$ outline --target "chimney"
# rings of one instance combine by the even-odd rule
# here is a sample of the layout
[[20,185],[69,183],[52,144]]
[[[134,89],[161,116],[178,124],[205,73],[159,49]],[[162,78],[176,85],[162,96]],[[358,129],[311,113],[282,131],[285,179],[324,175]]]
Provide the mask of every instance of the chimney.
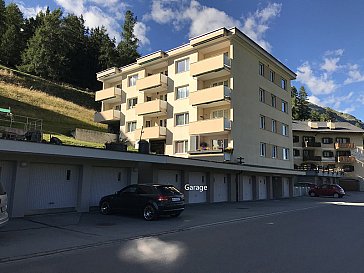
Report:
[[314,122],[310,121],[308,122],[308,126],[312,129],[318,129],[318,122]]
[[327,127],[332,130],[335,130],[335,122],[329,121],[327,123]]

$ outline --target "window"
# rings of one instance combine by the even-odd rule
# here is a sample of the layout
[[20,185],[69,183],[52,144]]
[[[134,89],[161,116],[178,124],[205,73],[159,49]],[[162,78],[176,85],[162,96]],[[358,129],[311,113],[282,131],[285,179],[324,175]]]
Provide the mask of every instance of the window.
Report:
[[118,105],[114,106],[114,109],[118,111],[121,111],[121,105]]
[[132,98],[128,99],[128,109],[134,108],[136,106],[137,102],[138,99],[136,98]]
[[176,141],[175,144],[175,153],[187,153],[188,149],[188,141],[186,140],[182,140],[184,141]]
[[230,111],[229,109],[226,109],[222,110],[216,110],[211,112],[211,119],[221,118],[225,118],[229,119],[230,115]]
[[276,127],[277,121],[272,119],[272,132],[276,133],[274,132],[276,132]]
[[162,100],[167,101],[167,94],[163,94],[165,95],[160,95],[160,100],[161,100],[164,101]]
[[276,108],[276,96],[275,95],[271,95],[271,106],[275,108]]
[[269,78],[271,82],[274,82],[275,80],[275,72],[271,70],[270,71],[270,78]]
[[149,120],[148,119],[145,123],[145,127],[148,127],[146,128],[151,127],[151,121]]
[[136,124],[137,122],[135,121],[131,121],[133,122],[128,122],[127,125],[127,130],[128,132],[132,132],[136,130]]
[[167,127],[167,119],[162,119],[159,121],[159,125],[162,127]]
[[293,155],[296,157],[300,156],[300,150],[296,149],[293,149]]
[[184,86],[182,87],[177,87],[176,90],[176,97],[177,101],[179,99],[187,98],[189,95],[189,86]]
[[295,135],[293,137],[293,141],[294,143],[298,143],[299,141],[299,136]]
[[189,123],[189,113],[184,113],[180,114],[176,114],[176,126],[185,125]]
[[152,97],[148,96],[146,98],[146,102],[148,102],[152,100]]
[[333,143],[333,139],[332,138],[328,138],[326,137],[327,138],[322,138],[322,143],[325,144],[332,144]]
[[285,90],[286,90],[287,84],[287,83],[286,79],[282,78],[281,81],[281,88]]
[[260,119],[260,127],[261,129],[265,129],[265,116],[262,116],[261,114]]
[[336,142],[342,144],[346,143],[350,143],[350,138],[336,138]]
[[265,102],[265,90],[264,90],[260,88],[259,91],[259,99],[261,102]]
[[276,158],[277,156],[277,146],[273,145],[272,148],[272,158]]
[[330,157],[334,157],[334,153],[331,151],[323,151],[322,156],[323,154],[323,157],[329,158]]
[[226,148],[227,146],[228,148],[228,139],[215,139],[213,140],[212,141],[212,146],[213,150],[222,149]]
[[265,157],[266,155],[266,143],[260,143],[260,155],[261,157]]
[[176,73],[181,73],[187,71],[189,71],[190,70],[189,65],[189,59],[187,58],[188,59],[181,60],[176,62]]
[[287,148],[283,148],[283,160],[289,160],[289,149]]
[[282,100],[282,109],[281,107],[282,112],[288,113],[288,106],[287,102]]
[[227,87],[228,87],[228,80],[223,80],[225,81],[220,81],[212,83],[211,86],[212,87],[220,86],[223,85]]
[[284,124],[282,124],[282,135],[287,136],[288,136],[288,125]]
[[259,64],[259,75],[264,76],[264,64],[260,63]]
[[128,81],[128,83],[129,87],[137,85],[136,84],[136,82],[138,78],[138,74],[134,74],[136,75],[129,76]]

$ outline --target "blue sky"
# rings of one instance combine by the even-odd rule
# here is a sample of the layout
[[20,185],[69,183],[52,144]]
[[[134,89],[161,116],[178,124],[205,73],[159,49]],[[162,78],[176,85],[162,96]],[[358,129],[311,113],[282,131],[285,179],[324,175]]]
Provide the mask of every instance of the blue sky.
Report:
[[167,50],[187,42],[190,37],[224,26],[228,27],[237,26],[250,37],[297,73],[297,80],[292,83],[298,88],[303,84],[309,94],[309,100],[322,106],[327,106],[343,112],[348,112],[363,120],[364,92],[364,21],[362,15],[364,8],[364,1],[358,0],[343,1],[333,0],[287,0],[277,1],[235,0],[216,1],[200,0],[98,0],[6,0],[5,3],[14,2],[19,4],[25,16],[29,17],[48,6],[52,9],[60,7],[67,13],[83,14],[87,26],[105,25],[109,30],[110,36],[120,39],[119,33],[125,10],[130,8],[139,19],[135,31],[140,40],[140,53],[145,54],[161,49]]

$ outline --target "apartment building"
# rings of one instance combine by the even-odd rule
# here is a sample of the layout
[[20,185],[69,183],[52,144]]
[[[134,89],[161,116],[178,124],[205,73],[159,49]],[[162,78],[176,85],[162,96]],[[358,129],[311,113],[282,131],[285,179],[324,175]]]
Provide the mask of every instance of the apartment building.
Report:
[[292,126],[290,96],[290,82],[297,76],[292,71],[236,28],[222,28],[191,39],[188,43],[167,51],[159,51],[141,57],[133,64],[120,68],[113,68],[97,73],[97,79],[103,83],[103,90],[96,92],[96,101],[102,102],[101,111],[95,114],[95,121],[108,124],[113,130],[119,129],[120,137],[129,140],[131,144],[138,145],[139,140],[149,140],[151,153],[181,157],[205,159],[215,161],[229,161],[236,162],[242,159],[245,164],[293,169]]
[[293,147],[294,165],[295,169],[308,169],[330,172],[344,172],[344,177],[350,177],[362,181],[364,176],[364,168],[363,164],[364,160],[363,145],[363,138],[364,130],[349,123],[345,122],[322,122],[300,121],[293,121]]

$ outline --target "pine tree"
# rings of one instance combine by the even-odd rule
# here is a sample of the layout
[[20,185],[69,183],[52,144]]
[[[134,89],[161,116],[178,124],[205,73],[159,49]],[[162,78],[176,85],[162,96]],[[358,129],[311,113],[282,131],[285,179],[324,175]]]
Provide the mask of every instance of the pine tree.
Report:
[[301,87],[298,93],[297,100],[298,112],[299,120],[306,120],[310,118],[310,109],[308,105],[307,97],[307,93],[303,85]]
[[125,12],[125,19],[121,34],[122,38],[120,42],[117,47],[117,49],[119,53],[120,58],[121,66],[127,65],[136,61],[136,59],[141,56],[140,55],[137,50],[138,46],[138,40],[134,34],[134,28],[137,21],[137,17],[134,17],[134,13],[129,10]]
[[297,120],[299,120],[298,103],[298,92],[295,86],[292,86],[291,89],[291,96],[292,114],[292,119]]
[[23,15],[17,5],[12,3],[6,7],[5,12],[5,31],[2,35],[0,43],[0,62],[7,66],[15,67],[21,60],[21,53],[24,47],[25,43],[22,34],[24,22]]
[[320,121],[320,113],[318,111],[314,110],[311,111],[310,120],[313,121]]
[[0,41],[1,39],[1,38],[5,31],[6,25],[5,19],[6,17],[5,12],[6,14],[5,10],[6,10],[5,6],[5,2],[4,0],[0,0]]

